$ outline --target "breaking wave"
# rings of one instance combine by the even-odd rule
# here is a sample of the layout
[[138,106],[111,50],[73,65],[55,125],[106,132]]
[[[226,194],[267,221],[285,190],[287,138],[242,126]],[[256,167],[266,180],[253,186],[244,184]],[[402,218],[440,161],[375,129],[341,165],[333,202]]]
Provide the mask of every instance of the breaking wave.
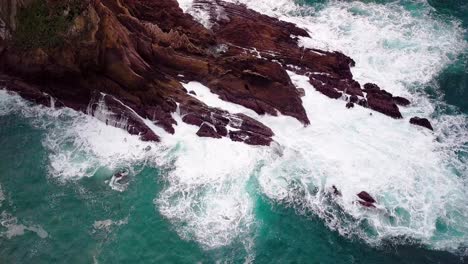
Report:
[[[199,99],[208,105],[251,116],[272,128],[275,134],[275,142],[269,147],[255,147],[233,142],[227,139],[198,138],[195,134],[198,128],[182,122],[179,113],[173,114],[178,123],[175,135],[161,134],[162,144],[146,143],[120,129],[108,126],[95,118],[66,109],[55,110],[29,104],[15,95],[0,90],[0,115],[17,114],[26,117],[33,125],[46,131],[42,140],[44,146],[49,152],[49,176],[54,179],[74,180],[95,175],[98,170],[105,170],[109,176],[121,169],[133,170],[142,166],[162,167],[164,171],[161,181],[163,188],[154,200],[155,208],[169,220],[182,238],[196,241],[209,250],[241,241],[247,252],[252,252],[256,226],[262,224],[256,221],[254,193],[267,197],[272,202],[295,208],[298,214],[316,214],[332,229],[347,237],[356,236],[375,246],[388,239],[409,239],[433,248],[454,251],[467,249],[468,243],[468,200],[467,187],[468,120],[464,114],[448,115],[439,110],[445,106],[426,95],[423,89],[468,46],[457,21],[445,22],[434,15],[431,7],[424,1],[413,1],[419,8],[407,9],[395,1],[386,4],[330,1],[317,8],[296,4],[289,0],[240,0],[253,9],[294,23],[307,29],[313,37],[301,39],[301,45],[341,51],[356,60],[353,76],[360,82],[374,82],[395,94],[405,96],[413,102],[412,106],[401,110],[406,119],[395,120],[364,108],[345,109],[345,101],[329,99],[314,90],[305,77],[289,73],[296,86],[305,89],[306,95],[302,99],[312,125],[306,127],[291,117],[259,116],[249,109],[223,101],[199,83],[184,84],[188,90],[195,91]],[[356,204],[356,194],[365,190],[377,199],[377,209],[366,209]],[[416,115],[432,117],[435,132],[410,125],[407,119]],[[190,1],[180,3],[185,11],[195,14]],[[98,228],[110,226],[108,220],[95,224]],[[341,191],[341,196],[332,195],[332,185]]]

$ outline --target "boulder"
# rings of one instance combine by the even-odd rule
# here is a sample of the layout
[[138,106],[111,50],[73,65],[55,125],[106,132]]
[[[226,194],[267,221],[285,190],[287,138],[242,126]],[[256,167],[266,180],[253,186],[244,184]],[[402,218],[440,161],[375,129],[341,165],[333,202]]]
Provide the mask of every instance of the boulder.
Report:
[[425,118],[414,117],[410,119],[410,123],[416,125],[424,127],[428,129],[433,130],[433,128],[429,120]]
[[403,97],[398,96],[394,96],[393,99],[393,100],[397,105],[404,106],[408,106],[411,102],[407,99]]
[[365,202],[370,203],[372,204],[376,202],[376,200],[368,193],[364,191],[361,192],[356,195]]
[[346,105],[346,109],[347,107],[349,109],[354,107],[354,103],[350,102],[349,101]]
[[205,123],[203,124],[202,124],[200,128],[197,132],[196,134],[201,137],[222,138],[221,137],[216,131],[213,127]]

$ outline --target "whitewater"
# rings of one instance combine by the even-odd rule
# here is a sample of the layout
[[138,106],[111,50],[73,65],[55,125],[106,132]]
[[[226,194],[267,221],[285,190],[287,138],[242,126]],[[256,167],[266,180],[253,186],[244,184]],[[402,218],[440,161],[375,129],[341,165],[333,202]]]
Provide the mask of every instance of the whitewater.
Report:
[[[448,251],[467,256],[468,252],[468,118],[464,113],[449,114],[441,110],[447,107],[443,101],[430,98],[423,90],[458,56],[468,49],[464,30],[457,20],[446,21],[435,15],[434,10],[426,1],[415,1],[416,9],[406,9],[397,1],[374,3],[332,1],[314,7],[288,0],[231,0],[263,13],[305,28],[312,38],[300,38],[300,44],[305,47],[340,51],[354,59],[357,66],[351,69],[355,79],[361,83],[374,82],[391,93],[411,99],[412,105],[400,109],[404,118],[397,120],[361,107],[347,109],[345,99],[331,100],[314,89],[306,77],[288,72],[295,86],[304,89],[303,105],[312,124],[305,126],[293,118],[285,116],[261,116],[249,109],[222,100],[202,84],[194,82],[184,83],[185,88],[206,104],[235,113],[243,113],[262,122],[274,131],[274,143],[268,147],[249,146],[226,139],[199,138],[196,134],[198,128],[184,123],[178,111],[173,116],[177,123],[174,136],[147,122],[163,140],[159,144],[143,142],[121,129],[108,126],[99,120],[106,120],[106,106],[101,100],[96,118],[66,109],[51,109],[35,106],[4,90],[0,90],[0,115],[18,114],[33,119],[33,125],[48,132],[42,143],[48,151],[48,177],[60,185],[91,177],[104,170],[108,175],[125,168],[133,178],[146,166],[163,169],[160,180],[163,189],[153,198],[154,210],[164,216],[182,239],[196,242],[205,250],[212,250],[240,243],[248,254],[246,261],[253,261],[258,228],[263,224],[256,217],[254,195],[265,197],[271,203],[293,208],[295,213],[306,219],[317,217],[330,229],[349,239],[358,239],[376,248],[384,242],[421,244],[432,249]],[[205,25],[211,26],[206,13],[193,7],[191,0],[179,0],[181,7]],[[356,193],[367,190],[377,201],[377,209],[368,209],[358,205]],[[409,118],[415,116],[430,117],[434,131],[410,125]],[[109,187],[125,194],[127,186],[114,186],[112,180]],[[32,229],[45,238],[47,233],[40,228],[22,227]],[[342,193],[339,197],[331,195],[334,185]],[[0,191],[0,203],[5,199]],[[112,222],[105,222],[107,228]]]

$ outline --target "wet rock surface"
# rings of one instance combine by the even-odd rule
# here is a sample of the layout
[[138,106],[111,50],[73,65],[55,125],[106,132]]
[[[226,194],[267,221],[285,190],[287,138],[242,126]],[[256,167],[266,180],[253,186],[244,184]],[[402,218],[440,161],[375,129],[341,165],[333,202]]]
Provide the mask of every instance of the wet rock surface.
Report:
[[356,195],[361,199],[357,201],[360,202],[358,203],[365,207],[375,207],[376,200],[368,193],[364,191],[361,192]]
[[[320,92],[333,99],[339,99],[351,95],[350,102],[370,108],[396,118],[402,118],[397,105],[406,105],[410,102],[401,97],[394,97],[377,86],[367,85],[362,89],[360,84],[353,79],[350,69],[355,64],[353,60],[342,53],[303,48],[298,45],[298,37],[308,37],[310,33],[293,24],[260,14],[241,5],[214,0],[196,0],[193,7],[206,10],[210,15],[211,28],[205,28],[190,15],[183,12],[176,0],[153,1],[149,0],[89,0],[80,2],[79,12],[73,18],[69,27],[60,33],[61,45],[17,48],[13,27],[10,35],[0,36],[0,79],[7,88],[36,103],[56,107],[69,107],[97,117],[108,124],[122,128],[146,140],[159,141],[160,137],[148,127],[147,120],[173,134],[177,124],[172,115],[179,109],[183,122],[200,127],[196,135],[216,138],[227,137],[232,140],[254,145],[269,145],[272,141],[273,131],[260,122],[245,115],[228,112],[208,106],[197,99],[195,91],[187,91],[180,82],[196,81],[202,83],[223,100],[241,105],[261,114],[275,115],[279,113],[295,118],[305,125],[311,123],[300,100],[306,91],[295,88],[286,70],[309,76],[311,84]],[[14,19],[16,14],[5,9],[0,18]],[[105,105],[110,112],[105,116],[96,114],[96,110]],[[58,8],[56,1],[44,1],[50,11]],[[28,8],[29,1],[25,1],[21,7]],[[114,122],[125,118],[126,124]],[[62,4],[66,4],[74,0],[66,0]],[[101,100],[101,105],[96,104],[96,100]]]
[[425,118],[415,117],[414,117],[410,119],[410,123],[414,125],[416,125],[427,128],[428,129],[433,130],[433,128],[429,120]]
[[374,110],[394,118],[403,118],[396,103],[394,102],[392,94],[384,90],[382,90],[375,84],[368,83],[364,85],[364,92],[366,92],[366,96],[367,102],[368,107]]

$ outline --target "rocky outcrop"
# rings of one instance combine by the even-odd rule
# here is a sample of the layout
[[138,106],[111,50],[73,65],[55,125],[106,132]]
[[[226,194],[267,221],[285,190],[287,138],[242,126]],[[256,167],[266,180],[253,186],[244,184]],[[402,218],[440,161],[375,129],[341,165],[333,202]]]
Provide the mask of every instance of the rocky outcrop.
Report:
[[[269,145],[272,141],[273,131],[258,121],[242,114],[232,113],[206,105],[182,86],[180,82],[199,81],[224,100],[241,105],[261,114],[275,115],[279,113],[293,117],[306,125],[311,123],[301,102],[304,92],[293,85],[286,70],[307,75],[315,89],[332,98],[349,98],[353,102],[397,118],[401,117],[396,104],[406,104],[403,99],[390,96],[383,90],[364,90],[352,77],[350,69],[355,62],[341,53],[302,48],[298,44],[298,37],[308,37],[309,33],[293,24],[263,15],[240,5],[214,0],[196,0],[194,6],[210,13],[211,28],[206,28],[180,9],[176,0],[93,0],[79,1],[31,0],[25,1],[4,0],[2,4],[1,21],[11,34],[0,41],[0,78],[7,88],[34,102],[48,106],[54,101],[55,108],[65,106],[97,117],[108,124],[120,127],[147,140],[159,141],[159,137],[149,128],[149,122],[173,134],[177,123],[172,116],[176,112],[181,115],[183,122],[199,127],[197,134],[202,137],[226,138],[254,145]],[[107,112],[98,110],[105,107]]]
[[433,128],[429,120],[425,118],[414,117],[410,119],[410,123],[416,125],[427,128],[428,129],[433,130]]
[[397,105],[394,101],[392,94],[384,90],[382,90],[375,84],[368,83],[364,85],[364,92],[366,92],[366,96],[367,102],[368,107],[374,110],[395,118],[402,118],[402,116]]
[[364,191],[361,192],[356,195],[361,199],[359,200],[358,201],[360,205],[367,207],[375,207],[376,200],[368,193]]
[[349,102],[346,104],[346,108],[351,109],[349,108],[354,108],[354,103],[353,102]]

